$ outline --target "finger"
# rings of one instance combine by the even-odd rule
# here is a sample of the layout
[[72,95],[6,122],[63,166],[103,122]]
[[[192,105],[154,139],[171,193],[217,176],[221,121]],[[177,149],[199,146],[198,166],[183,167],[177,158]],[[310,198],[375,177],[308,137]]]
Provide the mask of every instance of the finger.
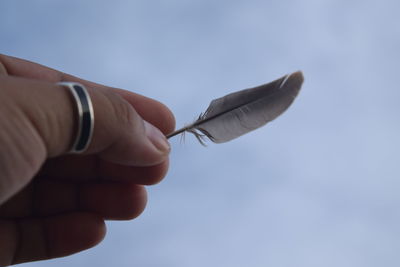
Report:
[[134,106],[136,110],[144,119],[152,124],[157,126],[164,134],[168,134],[174,131],[175,127],[175,119],[172,112],[163,104],[154,100],[152,101],[152,105],[147,104],[150,102],[146,97],[136,94],[134,94],[128,91],[120,89],[113,89],[114,92],[120,95],[128,102],[133,106]]
[[124,98],[127,102],[131,104],[140,115],[147,121],[156,126],[165,134],[167,134],[173,131],[175,127],[175,119],[171,111],[163,104],[157,101],[135,93],[125,90],[116,88],[112,88],[92,82],[78,78],[68,74],[64,74],[62,78],[63,81],[70,81],[77,82],[89,87],[96,88],[104,88],[110,90]]
[[[100,89],[95,90],[87,88],[92,99],[96,121],[92,141],[87,153],[99,153],[100,157],[115,163],[126,165],[143,166],[155,165],[165,160],[169,152],[169,145],[165,137],[157,128],[143,120],[129,103],[118,95],[108,90]],[[22,111],[44,143],[48,156],[53,157],[66,153],[69,149],[76,131],[74,108],[75,104],[67,89],[48,83],[12,77],[0,77],[3,94],[8,96],[7,100]]]
[[42,65],[14,57],[2,55],[0,53],[0,64],[3,63],[4,68],[4,72],[8,72],[10,75],[40,80],[54,83],[63,81],[78,82],[88,87],[95,88],[105,88],[114,92],[121,96],[132,105],[133,105],[142,118],[159,128],[165,135],[173,131],[175,126],[175,120],[173,115],[169,109],[164,105],[157,101],[129,91],[109,87],[75,77],[71,75],[60,72]]
[[0,61],[6,70],[9,75],[27,78],[38,80],[46,81],[54,83],[58,82],[62,80],[62,73],[52,69],[39,64],[34,63],[30,61],[25,60],[10,56],[0,54]]
[[104,219],[111,220],[130,220],[139,216],[143,211],[147,202],[147,194],[145,188],[142,186],[129,183],[125,184],[118,183],[114,184],[108,183],[103,184],[95,184],[82,187],[81,188],[79,203],[81,208],[101,215]]
[[145,185],[154,185],[162,181],[167,173],[169,166],[169,159],[165,159],[167,160],[155,166],[147,167],[134,167],[119,165],[104,161],[100,166],[99,171],[103,174],[102,179],[107,180],[123,182],[132,182],[136,184]]
[[[169,164],[168,158],[163,162],[154,166],[140,167],[122,165],[109,162],[95,156],[78,157],[74,156],[64,156],[56,158],[47,161],[38,175],[39,177],[51,180],[71,181],[78,182],[84,182],[96,180],[122,182],[120,181],[144,185],[153,185],[159,183],[165,176],[168,170]],[[59,172],[62,168],[63,172]]]
[[27,188],[0,207],[0,218],[5,219],[31,217],[42,217],[61,214],[69,212],[85,211],[97,214],[104,219],[111,220],[129,220],[135,218],[141,214],[146,206],[147,198],[146,189],[142,186],[129,183],[101,183],[79,184],[65,183],[50,181],[39,181]]
[[106,230],[104,222],[100,217],[94,214],[86,213],[72,213],[64,215],[56,216],[46,218],[15,220],[4,220],[0,221],[0,252],[0,266],[20,263],[24,262],[48,259],[65,256],[90,248],[101,242],[105,235]]

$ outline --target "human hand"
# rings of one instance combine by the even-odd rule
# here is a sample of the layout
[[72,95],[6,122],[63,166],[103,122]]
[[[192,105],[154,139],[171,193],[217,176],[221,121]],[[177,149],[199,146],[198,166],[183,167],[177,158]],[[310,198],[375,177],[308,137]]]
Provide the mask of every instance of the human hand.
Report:
[[[137,94],[88,82],[34,63],[0,54],[0,266],[64,256],[69,255],[94,246],[102,240],[105,234],[104,220],[125,220],[137,217],[144,209],[146,202],[146,192],[144,186],[157,183],[166,175],[168,164],[169,144],[163,135],[174,130],[174,119],[172,113],[161,103]],[[95,123],[92,141],[86,152],[80,155],[67,155],[66,153],[71,147],[76,129],[73,98],[65,88],[55,84],[61,81],[78,82],[86,86],[92,99],[95,117]]]

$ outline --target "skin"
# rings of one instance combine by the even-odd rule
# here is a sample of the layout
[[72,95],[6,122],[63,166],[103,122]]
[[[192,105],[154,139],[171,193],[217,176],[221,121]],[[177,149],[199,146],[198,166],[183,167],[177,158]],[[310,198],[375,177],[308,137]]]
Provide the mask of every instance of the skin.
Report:
[[[167,174],[169,147],[164,135],[173,131],[175,124],[173,115],[163,104],[143,96],[124,90],[108,87],[80,79],[64,73],[34,63],[0,54],[0,266],[66,256],[90,248],[101,242],[106,232],[104,220],[129,220],[138,216],[145,208],[147,196],[144,185],[156,184]],[[67,89],[55,84],[61,81],[78,82],[86,86],[93,102],[95,121],[93,138],[87,151],[80,155],[67,154],[74,140],[76,119],[75,102]]]

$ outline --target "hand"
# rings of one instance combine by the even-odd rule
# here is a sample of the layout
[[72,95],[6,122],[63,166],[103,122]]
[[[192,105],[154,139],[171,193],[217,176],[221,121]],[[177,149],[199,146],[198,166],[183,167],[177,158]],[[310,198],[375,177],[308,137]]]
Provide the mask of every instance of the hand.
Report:
[[[169,145],[163,134],[171,132],[174,127],[174,119],[172,113],[161,103],[137,94],[88,82],[34,63],[11,57],[0,55],[0,266],[64,256],[92,247],[101,241],[105,234],[104,220],[125,220],[134,218],[142,212],[146,203],[146,192],[144,186],[157,183],[165,176],[168,166]],[[74,112],[75,102],[66,88],[56,85],[60,81],[78,82],[86,86],[93,102],[95,121],[93,138],[87,151],[81,155],[66,155],[74,140],[76,116]]]

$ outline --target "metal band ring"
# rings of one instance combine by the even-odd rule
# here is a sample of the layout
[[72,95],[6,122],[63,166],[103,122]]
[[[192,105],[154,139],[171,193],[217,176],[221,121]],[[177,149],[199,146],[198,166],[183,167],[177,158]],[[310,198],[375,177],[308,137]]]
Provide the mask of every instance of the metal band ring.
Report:
[[94,126],[94,113],[91,99],[89,94],[86,88],[82,85],[78,83],[72,82],[61,82],[57,84],[65,87],[69,89],[73,96],[75,100],[77,108],[78,114],[77,133],[71,149],[68,153],[73,153],[77,154],[82,153],[86,150],[90,143],[92,138]]

